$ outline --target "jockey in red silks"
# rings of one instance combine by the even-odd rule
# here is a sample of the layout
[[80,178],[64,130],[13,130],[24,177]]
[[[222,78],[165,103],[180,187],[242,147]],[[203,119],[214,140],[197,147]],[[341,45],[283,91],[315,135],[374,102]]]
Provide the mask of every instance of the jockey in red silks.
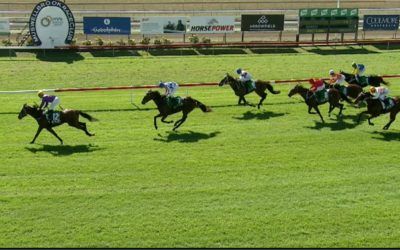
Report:
[[317,92],[325,89],[325,85],[322,79],[313,79],[313,78],[309,80],[309,83],[312,85],[310,89],[313,93],[316,93]]

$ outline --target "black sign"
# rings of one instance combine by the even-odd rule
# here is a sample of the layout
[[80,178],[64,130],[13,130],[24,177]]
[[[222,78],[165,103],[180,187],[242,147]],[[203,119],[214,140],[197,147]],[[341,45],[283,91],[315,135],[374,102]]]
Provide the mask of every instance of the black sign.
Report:
[[284,27],[284,15],[242,15],[241,20],[241,31],[283,31]]
[[353,33],[357,31],[358,27],[358,9],[301,9],[299,12],[299,33],[303,34],[324,33]]
[[364,15],[363,29],[366,30],[397,30],[399,27],[399,15]]
[[[75,22],[74,17],[71,11],[67,5],[63,2],[56,0],[52,0],[50,1],[43,1],[38,3],[35,7],[30,17],[29,24],[29,30],[33,41],[36,46],[40,46],[42,43],[38,35],[36,28],[39,14],[47,7],[56,7],[62,10],[65,15],[67,19],[68,25],[68,32],[67,36],[65,40],[65,44],[69,44],[71,43],[75,33]],[[61,25],[63,23],[63,19],[60,17],[47,16],[39,20],[41,26],[46,27],[53,23],[57,25]]]

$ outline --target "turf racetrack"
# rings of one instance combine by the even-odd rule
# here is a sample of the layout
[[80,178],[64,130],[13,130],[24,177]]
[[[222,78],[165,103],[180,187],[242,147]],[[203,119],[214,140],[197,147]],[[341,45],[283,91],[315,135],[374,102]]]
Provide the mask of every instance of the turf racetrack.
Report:
[[[388,121],[388,115],[377,118],[373,127],[368,125],[365,119],[358,126],[355,119],[360,111],[346,104],[343,118],[337,118],[338,109],[331,118],[327,117],[327,104],[321,108],[326,124],[321,124],[317,115],[308,115],[306,106],[299,96],[288,98],[287,94],[291,85],[273,85],[283,93],[268,96],[262,109],[236,106],[237,100],[229,87],[182,88],[177,92],[182,95],[188,94],[213,108],[213,112],[205,114],[195,109],[177,133],[171,132],[172,126],[160,123],[158,132],[153,128],[153,118],[157,113],[152,102],[143,107],[140,103],[145,91],[133,91],[133,97],[140,110],[130,104],[130,91],[63,93],[59,95],[64,108],[82,109],[101,121],[88,124],[89,131],[96,133],[91,139],[82,132],[64,125],[55,129],[66,145],[60,146],[55,138],[46,131],[42,132],[35,145],[28,144],[33,137],[37,126],[32,118],[16,119],[22,104],[38,102],[36,95],[1,96],[0,119],[1,136],[0,191],[0,247],[399,247],[400,230],[399,197],[400,172],[399,165],[400,121],[395,121],[388,132],[381,130]],[[123,85],[149,83],[162,79],[182,82],[219,81],[225,72],[231,72],[240,65],[261,79],[277,79],[325,76],[330,68],[348,69],[353,60],[366,64],[369,73],[399,74],[400,51],[374,51],[377,53],[322,53],[306,52],[287,54],[159,57],[146,56],[134,58],[124,56],[113,58],[80,54],[80,60],[69,61],[68,57],[45,59],[29,55],[18,55],[10,61],[6,56],[0,59],[0,79],[2,90],[61,87]],[[400,79],[391,79],[391,95],[400,95]],[[259,99],[253,94],[247,99],[254,103]],[[347,50],[358,52],[360,48]],[[178,114],[170,118],[176,121]]]

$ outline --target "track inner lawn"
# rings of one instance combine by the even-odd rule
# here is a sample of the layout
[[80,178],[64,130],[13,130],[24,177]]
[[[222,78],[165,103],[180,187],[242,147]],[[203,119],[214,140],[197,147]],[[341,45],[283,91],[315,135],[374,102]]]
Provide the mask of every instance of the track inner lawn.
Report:
[[[97,134],[90,139],[83,132],[64,125],[55,129],[66,145],[60,147],[56,138],[44,130],[33,146],[29,144],[37,129],[36,122],[29,116],[20,121],[16,118],[24,103],[40,102],[35,94],[1,95],[0,118],[0,247],[399,247],[400,229],[399,159],[400,145],[400,121],[395,121],[387,132],[381,129],[389,120],[388,114],[375,119],[375,126],[369,126],[365,118],[360,125],[356,123],[357,115],[366,108],[357,109],[346,104],[343,118],[337,117],[337,108],[328,119],[328,104],[320,108],[327,123],[321,124],[318,115],[307,115],[307,107],[298,95],[289,99],[287,93],[295,84],[275,84],[274,88],[283,91],[280,95],[269,94],[261,111],[251,107],[237,106],[237,98],[229,87],[180,88],[177,95],[189,95],[212,107],[213,112],[204,114],[200,109],[195,109],[176,133],[171,132],[172,125],[159,122],[159,131],[153,128],[153,117],[158,114],[154,104],[140,105],[145,90],[124,91],[59,93],[62,107],[83,110],[100,120],[94,123],[87,122],[89,131]],[[278,53],[258,54],[247,51],[244,55],[153,56],[146,53],[134,56],[123,53],[111,58],[108,54],[82,53],[35,55],[19,52],[10,59],[7,55],[0,58],[0,90],[42,89],[46,88],[148,84],[171,80],[182,82],[219,82],[227,71],[233,73],[238,66],[247,69],[258,79],[284,79],[326,76],[330,68],[349,71],[352,61],[364,63],[371,74],[400,74],[400,51],[366,47],[328,48],[293,49],[293,53]],[[400,96],[400,79],[389,79],[391,96]],[[253,103],[259,102],[258,96],[251,94],[247,99]],[[169,118],[175,121],[181,117],[179,113]],[[140,109],[130,104],[131,96]]]

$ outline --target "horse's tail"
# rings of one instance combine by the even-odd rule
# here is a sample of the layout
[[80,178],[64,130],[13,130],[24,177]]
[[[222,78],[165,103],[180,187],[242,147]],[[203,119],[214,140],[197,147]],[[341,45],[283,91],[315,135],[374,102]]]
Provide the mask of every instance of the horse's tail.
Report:
[[205,105],[199,101],[195,99],[191,98],[194,102],[196,106],[196,107],[200,108],[203,112],[211,112],[212,110],[211,108]]
[[274,91],[276,90],[274,90],[272,85],[268,82],[267,82],[263,84],[266,84],[267,89],[273,94],[279,94],[282,92],[278,90]]
[[97,121],[99,120],[93,117],[88,114],[81,111],[79,111],[79,114],[83,117],[87,119],[91,122]]

